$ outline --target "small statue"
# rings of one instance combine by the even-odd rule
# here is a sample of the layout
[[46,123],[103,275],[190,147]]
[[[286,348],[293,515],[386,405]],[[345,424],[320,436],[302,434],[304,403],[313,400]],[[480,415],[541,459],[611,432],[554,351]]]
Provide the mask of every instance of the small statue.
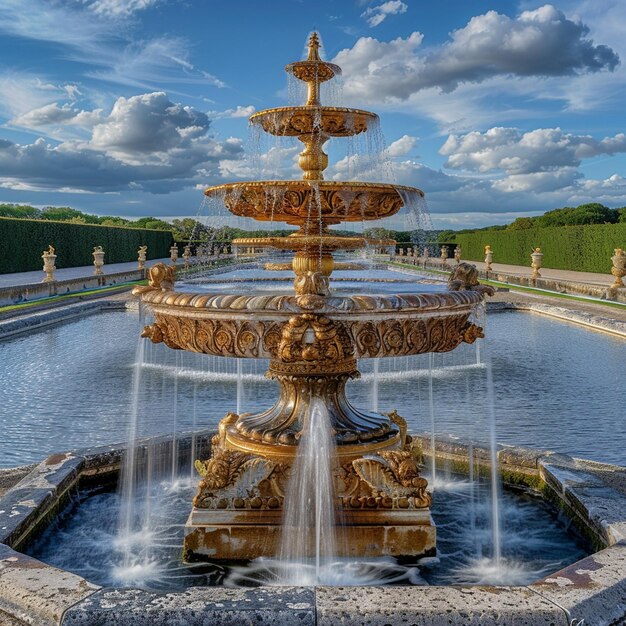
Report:
[[138,252],[138,269],[142,270],[145,269],[145,264],[147,256],[147,250],[148,246],[147,245],[143,245],[139,247]]
[[453,269],[448,279],[448,289],[452,291],[474,291],[491,296],[495,293],[495,289],[490,286],[480,284],[478,280],[478,271],[475,265],[465,262],[461,262]]
[[492,270],[493,252],[492,254],[491,246],[486,244],[485,249],[485,260],[484,258],[485,266],[485,270],[488,272]]
[[461,251],[462,253],[461,246],[457,245],[454,250],[454,259],[457,264],[459,264],[461,260]]
[[184,267],[186,270],[189,266],[189,260],[191,256],[191,248],[189,244],[188,244],[184,246],[183,258],[184,260]]
[[536,279],[541,277],[540,271],[542,264],[543,253],[541,252],[541,248],[537,247],[533,247],[531,255],[531,266],[533,270],[531,277],[532,279]]
[[448,251],[449,249],[447,245],[443,245],[441,248],[440,257],[442,264],[446,265],[447,263],[448,255]]
[[611,257],[612,265],[611,273],[615,278],[615,280],[611,286],[611,288],[623,288],[625,285],[622,279],[626,274],[626,254],[622,248],[617,248],[613,250],[615,255]]

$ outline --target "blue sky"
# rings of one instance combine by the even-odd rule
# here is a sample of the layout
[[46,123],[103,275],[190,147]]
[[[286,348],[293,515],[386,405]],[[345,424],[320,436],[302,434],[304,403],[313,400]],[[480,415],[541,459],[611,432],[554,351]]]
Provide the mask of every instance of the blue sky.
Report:
[[[468,0],[307,1],[91,0],[0,0],[0,201],[46,205],[67,205],[94,213],[129,217],[152,215],[168,218],[197,215],[205,186],[254,176],[244,150],[249,147],[247,116],[256,110],[287,104],[288,92],[284,64],[301,58],[310,30],[320,30],[327,58],[343,66],[343,103],[378,112],[397,182],[424,189],[436,228],[458,228],[509,222],[521,215],[534,215],[559,206],[598,201],[612,207],[626,206],[625,63],[626,3],[620,0],[557,0],[553,3]],[[294,158],[297,148],[284,141],[261,158],[263,177],[297,178]],[[339,162],[329,167],[327,177],[342,178],[349,142],[330,151]]]

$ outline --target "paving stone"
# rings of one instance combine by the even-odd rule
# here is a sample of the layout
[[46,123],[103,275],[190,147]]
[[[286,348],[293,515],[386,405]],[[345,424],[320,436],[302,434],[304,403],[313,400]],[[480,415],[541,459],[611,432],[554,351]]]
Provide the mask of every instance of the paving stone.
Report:
[[471,626],[569,626],[566,612],[553,603],[524,587],[319,587],[316,594],[317,626]]
[[79,576],[53,567],[17,552],[0,543],[0,612],[0,620],[4,611],[19,623],[19,620],[32,625],[58,625],[64,612],[73,605],[98,590],[98,586],[89,583]]
[[189,589],[180,593],[154,593],[137,590],[124,590],[104,589],[90,596],[69,610],[64,616],[62,626],[273,626],[315,626],[315,597],[313,588],[289,587],[229,588],[203,587]]
[[621,543],[610,547],[573,564],[528,587],[567,610],[572,624],[603,626],[622,624],[626,617],[626,543]]
[[60,496],[77,481],[80,470],[84,462],[84,458],[70,453],[63,453],[50,456],[43,462],[39,464],[14,487],[6,492],[0,500],[0,542],[15,546],[21,542],[25,533],[45,514],[49,507],[53,506]]

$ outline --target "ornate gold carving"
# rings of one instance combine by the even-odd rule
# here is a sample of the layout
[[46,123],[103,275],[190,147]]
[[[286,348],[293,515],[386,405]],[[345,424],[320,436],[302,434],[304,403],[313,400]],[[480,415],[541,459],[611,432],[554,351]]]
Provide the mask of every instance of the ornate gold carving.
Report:
[[390,421],[398,427],[400,435],[401,448],[403,449],[407,443],[407,422],[403,417],[398,414],[397,410],[394,409],[393,411],[387,414],[390,419]]
[[[299,362],[313,364],[319,358],[320,366],[317,370],[337,371],[346,358],[402,356],[433,352],[448,352],[464,341],[471,343],[481,336],[482,330],[466,321],[469,312],[419,319],[392,319],[393,312],[371,319],[345,320],[329,317],[314,311],[326,302],[326,298],[315,294],[298,296],[298,305],[313,310],[281,321],[258,319],[212,319],[181,316],[155,310],[155,323],[145,328],[141,335],[156,343],[163,341],[168,347],[221,356],[244,358],[270,358],[289,363]],[[334,369],[327,370],[329,363],[334,363]]]
[[269,109],[256,113],[249,118],[251,124],[258,124],[262,126],[263,130],[271,134],[281,136],[297,136],[311,133],[318,129],[323,135],[334,137],[346,137],[355,135],[366,131],[370,123],[378,119],[377,114],[353,108],[323,107],[298,106]]
[[176,269],[174,265],[166,265],[163,263],[158,263],[148,270],[149,286],[157,289],[168,290],[173,289],[174,281],[175,281]]
[[[373,497],[407,498],[411,507],[420,508],[428,508],[431,503],[431,496],[426,492],[427,481],[419,475],[419,469],[412,451],[400,450],[402,451],[382,451],[373,455],[354,460],[352,464],[360,478],[370,486]],[[388,501],[389,507],[393,504]]]
[[484,338],[484,332],[483,328],[472,323],[468,323],[463,333],[463,340],[465,343],[472,344],[479,338]]
[[152,343],[160,343],[164,341],[162,329],[156,324],[150,325],[145,325],[141,333],[141,337],[150,339]]
[[422,193],[416,189],[396,185],[354,182],[343,183],[322,180],[316,181],[257,181],[227,184],[208,188],[204,195],[223,197],[224,204],[233,214],[263,221],[281,221],[300,226],[306,223],[311,223],[310,234],[318,232],[318,223],[325,225],[338,224],[342,222],[365,221],[384,218],[396,214],[404,204],[399,192],[404,191]]
[[[264,505],[262,500],[258,501],[263,494],[263,484],[267,485],[267,480],[275,468],[275,464],[266,459],[255,456],[246,452],[232,450],[217,446],[211,458],[205,461],[196,460],[195,467],[202,478],[199,483],[198,490],[193,502],[194,506],[198,508],[260,508]],[[273,506],[266,500],[266,508],[278,508],[282,502],[276,500]]]
[[303,274],[297,275],[294,281],[294,289],[297,295],[319,295],[324,296],[328,295],[330,291],[329,281],[329,277],[320,272],[307,271]]
[[334,322],[328,318],[321,315],[306,313],[292,317],[282,330],[282,335],[277,354],[278,360],[284,363],[305,362],[309,363],[313,362],[318,363],[326,371],[332,372],[332,366],[329,371],[329,363],[339,363],[353,356],[353,349],[351,340],[343,324]]

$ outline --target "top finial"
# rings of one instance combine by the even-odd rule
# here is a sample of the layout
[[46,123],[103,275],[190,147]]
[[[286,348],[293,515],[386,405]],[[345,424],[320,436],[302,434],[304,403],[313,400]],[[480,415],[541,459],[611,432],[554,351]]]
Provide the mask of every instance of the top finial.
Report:
[[308,56],[307,60],[312,61],[320,61],[319,51],[320,43],[319,37],[318,33],[314,31],[311,35],[309,39],[308,48]]

